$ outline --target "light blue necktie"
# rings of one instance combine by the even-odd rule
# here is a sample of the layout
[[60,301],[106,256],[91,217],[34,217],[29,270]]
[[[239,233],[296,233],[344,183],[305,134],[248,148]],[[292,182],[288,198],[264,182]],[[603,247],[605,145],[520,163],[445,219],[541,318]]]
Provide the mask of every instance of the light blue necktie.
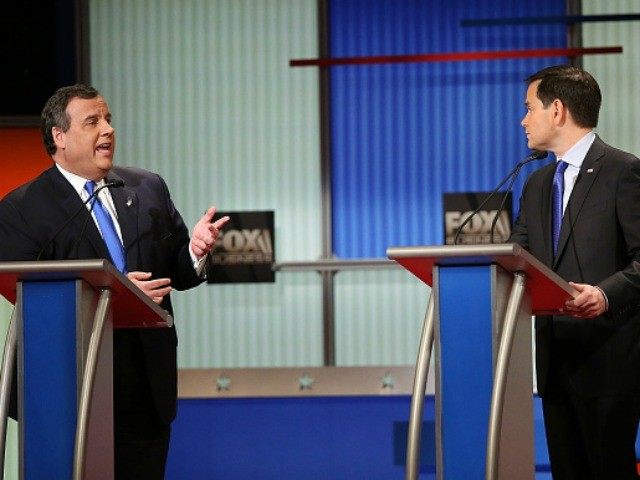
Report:
[[557,162],[553,180],[552,192],[553,236],[553,253],[555,258],[557,252],[558,244],[563,216],[563,205],[564,183],[564,173],[569,164],[561,160]]
[[[92,201],[92,209],[94,213],[104,240],[110,255],[113,263],[117,269],[123,273],[127,273],[126,268],[126,261],[123,246],[117,233],[113,220],[111,216],[101,203],[100,199],[96,196]],[[85,185],[86,191],[92,196],[96,185],[94,181],[87,181]]]

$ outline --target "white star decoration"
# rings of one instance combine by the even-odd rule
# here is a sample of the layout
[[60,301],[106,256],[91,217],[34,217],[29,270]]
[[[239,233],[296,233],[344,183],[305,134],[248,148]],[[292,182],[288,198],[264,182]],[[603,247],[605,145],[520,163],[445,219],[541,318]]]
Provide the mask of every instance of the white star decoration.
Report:
[[395,379],[393,375],[389,372],[386,372],[382,379],[381,380],[383,389],[393,389],[395,386]]
[[302,376],[298,378],[298,381],[300,390],[311,390],[315,379],[311,377],[305,372]]
[[216,384],[218,392],[219,391],[228,391],[230,387],[231,382],[230,378],[223,374],[216,379]]

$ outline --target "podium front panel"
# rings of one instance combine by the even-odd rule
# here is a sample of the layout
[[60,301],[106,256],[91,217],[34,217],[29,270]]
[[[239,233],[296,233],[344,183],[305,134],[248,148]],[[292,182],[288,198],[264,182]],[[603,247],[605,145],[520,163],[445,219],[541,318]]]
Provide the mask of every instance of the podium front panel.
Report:
[[21,470],[25,479],[71,478],[73,467],[73,452],[77,414],[76,349],[76,281],[62,281],[58,282],[24,282],[22,286],[23,310],[18,332],[18,343],[23,345],[19,366],[22,375],[19,381],[21,385],[20,414]]
[[[22,309],[17,317],[19,427],[20,457],[20,478],[28,480],[72,478],[74,470],[74,450],[79,412],[78,406],[87,356],[87,348],[92,334],[98,297],[97,292],[83,280],[63,280],[59,281],[24,281],[18,284],[17,293],[21,298]],[[112,314],[106,316],[106,327],[102,334],[98,356],[95,382],[89,408],[88,435],[84,470],[95,478],[113,478],[113,459]]]
[[[436,416],[437,479],[485,479],[488,430],[496,360],[508,295],[513,281],[513,276],[496,265],[460,265],[456,266],[439,266],[434,269],[434,292],[437,296],[438,313],[435,326]],[[525,479],[534,477],[532,380],[530,303],[527,298],[516,329],[516,338],[509,363],[501,432],[498,479]]]
[[441,445],[443,454],[442,463],[443,478],[483,478],[485,466],[486,443],[493,377],[492,358],[492,340],[491,269],[483,266],[461,267],[438,268],[439,320],[436,326],[437,352],[436,369],[439,373],[437,403],[441,416],[439,420]]

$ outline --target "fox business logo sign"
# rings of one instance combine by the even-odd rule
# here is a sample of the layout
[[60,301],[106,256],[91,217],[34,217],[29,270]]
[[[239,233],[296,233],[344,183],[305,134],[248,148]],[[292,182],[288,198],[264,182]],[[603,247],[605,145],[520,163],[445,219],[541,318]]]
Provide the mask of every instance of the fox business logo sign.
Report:
[[[469,192],[467,193],[447,193],[443,194],[444,218],[445,244],[453,244],[456,235],[461,226],[465,221],[489,194],[489,192]],[[499,194],[488,201],[483,210],[478,211],[462,229],[458,238],[458,244],[491,244],[491,226],[505,194]],[[503,243],[507,241],[511,233],[512,199],[510,191],[505,202],[505,206],[498,219],[494,228],[493,243]]]
[[275,282],[275,274],[271,268],[274,261],[274,211],[252,211],[250,212],[219,212],[215,214],[214,221],[226,215],[231,218],[222,229],[214,247],[209,255],[207,270],[207,279],[209,283]]
[[222,230],[216,242],[217,254],[213,254],[213,263],[219,265],[249,264],[256,263],[273,263],[272,232],[268,229],[263,229],[255,228],[253,229],[245,228],[239,230],[235,229],[226,231]]

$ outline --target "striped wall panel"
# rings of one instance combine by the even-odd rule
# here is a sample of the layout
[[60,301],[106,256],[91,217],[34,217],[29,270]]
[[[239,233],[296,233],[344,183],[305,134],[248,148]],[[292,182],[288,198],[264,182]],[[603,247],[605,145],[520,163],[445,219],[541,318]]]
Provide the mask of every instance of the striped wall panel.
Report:
[[[9,480],[18,479],[19,466],[18,449],[19,445],[18,440],[18,423],[9,418],[7,425],[6,443],[5,450],[4,479]],[[0,296],[0,349],[4,352],[4,345],[9,323],[13,309],[12,305]]]
[[[442,244],[443,240],[442,199],[443,192],[490,190],[518,160],[527,156],[526,141],[519,123],[524,113],[524,78],[544,66],[564,62],[562,58],[422,64],[369,65],[334,67],[331,71],[332,104],[334,240],[335,252],[342,257],[383,257],[388,245]],[[464,19],[476,18],[564,14],[563,2],[545,1],[533,3],[503,0],[491,2],[469,2],[461,0],[441,2],[374,0],[336,0],[330,3],[331,54],[335,57],[560,47],[566,46],[565,26],[510,26],[463,28],[459,23]],[[525,176],[517,184],[516,198]]]
[[336,339],[336,363],[341,366],[396,365],[412,365],[416,363],[420,335],[430,291],[429,288],[408,272],[399,268],[395,270],[361,271],[347,271],[336,274],[335,317]]
[[[598,131],[605,141],[617,147],[640,156],[640,135],[638,135],[640,123],[640,91],[638,79],[640,75],[640,21],[627,21],[623,22],[611,22],[587,23],[583,25],[583,42],[585,46],[610,45],[623,45],[623,55],[595,56],[585,58],[583,65],[599,82],[604,97],[599,122]],[[595,0],[582,0],[583,15],[640,13],[640,2],[633,0],[622,0],[615,2],[602,2]]]
[[[156,170],[167,180],[175,202],[188,224],[193,225],[210,204],[225,210],[275,210],[277,261],[310,260],[320,256],[320,189],[318,72],[314,69],[290,69],[289,58],[318,56],[316,2],[312,0],[255,1],[251,0],[92,0],[90,4],[91,80],[105,95],[110,105],[118,135],[116,162]],[[318,365],[322,362],[320,278],[314,274],[278,273],[276,284],[209,286],[175,294],[176,321],[180,339],[179,362],[182,367],[218,366],[223,367]]]

